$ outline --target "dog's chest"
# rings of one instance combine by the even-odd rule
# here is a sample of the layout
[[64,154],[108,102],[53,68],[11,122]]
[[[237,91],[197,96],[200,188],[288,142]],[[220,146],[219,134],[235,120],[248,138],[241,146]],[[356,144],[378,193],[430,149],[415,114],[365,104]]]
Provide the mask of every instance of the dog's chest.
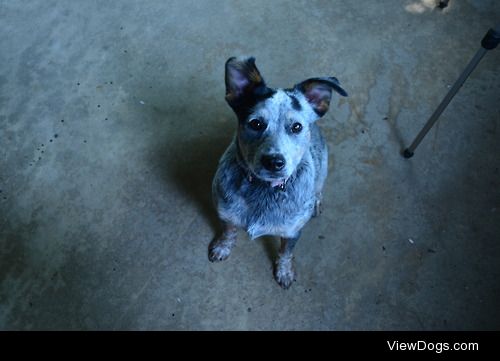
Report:
[[295,237],[300,230],[310,218],[312,214],[314,205],[314,199],[313,194],[296,196],[298,194],[290,193],[286,190],[282,191],[278,189],[271,189],[268,196],[262,198],[257,202],[250,201],[247,216],[247,222],[246,229],[252,239],[264,235],[273,235],[290,238]]
[[228,210],[228,216],[232,218],[232,222],[246,229],[252,239],[264,235],[272,235],[284,237],[294,237],[310,218],[314,208],[315,196],[311,182],[303,176],[294,179],[286,184],[284,191],[278,187],[271,187],[268,183],[257,180],[250,181],[246,176],[233,185],[230,198],[226,200],[222,206]]

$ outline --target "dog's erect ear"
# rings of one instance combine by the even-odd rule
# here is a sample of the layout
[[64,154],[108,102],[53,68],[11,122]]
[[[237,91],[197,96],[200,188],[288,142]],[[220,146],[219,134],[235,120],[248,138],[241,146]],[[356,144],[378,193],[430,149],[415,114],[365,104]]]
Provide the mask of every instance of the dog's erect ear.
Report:
[[333,90],[343,96],[348,96],[347,92],[341,87],[337,78],[333,77],[323,77],[319,78],[314,78],[308,79],[294,86],[296,90],[302,92],[315,111],[319,116],[323,116],[328,110]]
[[267,88],[263,79],[255,64],[255,58],[251,57],[245,58],[240,58],[232,57],[226,62],[225,69],[226,101],[232,106],[244,102],[245,98],[251,97],[259,94],[265,91]]

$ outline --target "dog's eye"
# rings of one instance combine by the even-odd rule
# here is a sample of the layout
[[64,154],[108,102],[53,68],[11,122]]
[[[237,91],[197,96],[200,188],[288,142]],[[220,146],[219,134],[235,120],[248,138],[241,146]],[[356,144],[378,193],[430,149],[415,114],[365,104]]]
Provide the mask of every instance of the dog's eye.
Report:
[[266,128],[266,124],[262,121],[260,119],[254,118],[249,121],[248,124],[250,128],[256,131],[260,131]]
[[296,133],[300,133],[302,129],[302,125],[299,123],[294,123],[291,128],[292,132],[298,134]]

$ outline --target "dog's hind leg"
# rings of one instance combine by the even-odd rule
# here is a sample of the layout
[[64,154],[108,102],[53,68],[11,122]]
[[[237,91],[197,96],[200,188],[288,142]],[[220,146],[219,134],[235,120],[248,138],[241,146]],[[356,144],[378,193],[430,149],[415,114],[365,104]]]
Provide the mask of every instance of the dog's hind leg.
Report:
[[210,243],[208,256],[210,261],[215,262],[222,261],[228,258],[234,245],[236,241],[237,233],[237,227],[229,223],[225,222],[223,224],[223,232],[221,236],[215,239]]
[[292,283],[295,279],[295,273],[293,265],[293,256],[292,252],[294,247],[297,242],[300,234],[293,238],[281,238],[281,245],[278,259],[275,266],[274,275],[275,279],[282,288],[287,289],[291,286]]

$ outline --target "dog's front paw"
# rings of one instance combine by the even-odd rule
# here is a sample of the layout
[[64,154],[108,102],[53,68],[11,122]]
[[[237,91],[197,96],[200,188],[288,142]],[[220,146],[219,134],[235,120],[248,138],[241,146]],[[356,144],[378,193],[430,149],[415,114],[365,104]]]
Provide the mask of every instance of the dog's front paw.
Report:
[[275,269],[274,274],[275,279],[282,288],[287,289],[291,286],[292,282],[295,281],[295,271],[294,273],[292,258],[281,258],[277,261]]
[[234,244],[233,240],[222,239],[216,238],[210,243],[209,248],[209,260],[212,262],[217,262],[222,261],[228,258],[230,254]]

